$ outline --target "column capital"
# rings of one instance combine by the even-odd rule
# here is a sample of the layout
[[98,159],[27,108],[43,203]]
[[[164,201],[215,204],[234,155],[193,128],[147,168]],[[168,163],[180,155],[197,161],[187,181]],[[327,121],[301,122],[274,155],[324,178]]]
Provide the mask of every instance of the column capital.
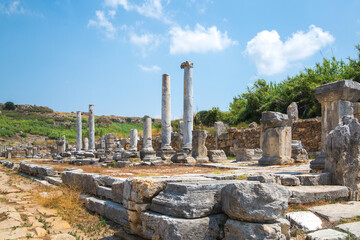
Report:
[[182,63],[180,67],[182,68],[180,69],[189,68],[193,68],[193,62],[189,61],[186,61]]

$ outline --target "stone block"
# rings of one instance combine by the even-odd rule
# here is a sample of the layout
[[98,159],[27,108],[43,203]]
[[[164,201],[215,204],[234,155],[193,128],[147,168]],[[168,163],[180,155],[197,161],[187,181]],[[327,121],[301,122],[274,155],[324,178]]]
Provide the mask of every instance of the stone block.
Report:
[[227,159],[225,152],[222,150],[208,150],[208,155],[210,163],[211,162],[219,162],[226,161]]
[[126,231],[133,234],[141,234],[140,214],[134,211],[129,210],[123,207],[122,205],[108,201],[107,201],[105,205],[105,216],[109,219],[122,226],[124,229]]
[[125,179],[117,179],[116,181],[112,183],[112,200],[118,203],[122,203],[124,197],[123,196],[124,185]]
[[106,176],[97,174],[85,173],[83,173],[79,171],[64,171],[61,176],[61,178],[64,184],[75,187],[82,191],[86,193],[91,193],[89,194],[96,195],[97,193],[97,187],[99,186],[103,186],[106,178]]
[[153,197],[154,197],[162,191],[165,187],[165,183],[163,180],[154,178],[129,178],[125,180],[123,190],[123,197],[125,200],[129,200],[138,203],[150,203]]
[[341,186],[330,186],[321,185],[317,186],[301,186],[285,187],[292,193],[289,199],[289,203],[300,204],[310,203],[322,201],[330,201],[337,200],[348,199],[349,195],[349,191],[347,187]]
[[224,228],[225,236],[224,240],[236,240],[243,239],[250,240],[267,239],[271,240],[276,239],[285,239],[285,237],[282,233],[280,223],[259,223],[243,222],[231,219],[228,219],[226,223]]
[[327,221],[332,222],[338,222],[343,219],[348,219],[360,216],[360,202],[356,201],[349,201],[351,202],[344,203],[330,204],[328,205],[318,206],[310,208],[310,211],[314,212],[327,220]]
[[300,182],[301,185],[306,186],[310,186],[325,185],[329,185],[331,182],[330,173],[308,173],[310,174],[305,174],[297,175],[297,178],[299,178]]
[[349,239],[346,237],[348,237],[346,233],[338,231],[331,229],[323,229],[325,230],[320,230],[307,234],[307,240],[344,240]]
[[200,218],[194,219],[186,219],[171,217],[151,212],[142,212],[141,217],[143,237],[147,239],[191,240],[218,239],[223,239],[223,227],[226,221],[227,217],[223,214],[213,215],[209,217]]
[[316,99],[320,102],[330,102],[340,100],[346,101],[357,102],[358,101],[360,97],[359,92],[360,94],[360,83],[349,80],[342,80],[338,81],[326,84],[316,87],[315,91],[315,95]]
[[351,238],[356,239],[360,239],[360,222],[353,222],[351,223],[341,224],[337,226],[336,225],[336,229],[338,229],[347,233],[349,233]]
[[102,186],[98,186],[96,192],[97,192],[97,196],[99,196],[106,199],[112,200],[112,189],[107,187]]
[[298,177],[297,176],[289,175],[284,175],[280,176],[281,185],[288,186],[296,186],[300,185],[300,181]]
[[102,216],[105,216],[105,206],[107,201],[99,199],[92,197],[86,197],[85,200],[85,204],[88,209],[92,211],[97,213]]
[[275,176],[271,174],[262,174],[258,175],[248,176],[247,179],[249,181],[257,181],[261,183],[277,183],[277,180]]
[[276,221],[276,219],[283,216],[288,206],[288,201],[290,193],[285,187],[275,184],[269,184],[250,181],[239,181],[238,183],[230,184],[222,189],[221,195],[222,203],[222,209],[230,218],[242,221],[263,223]]
[[221,189],[227,185],[238,182],[238,180],[231,180],[227,181],[216,181],[194,182],[188,182],[168,183],[164,191],[152,199],[151,210],[157,212],[170,216],[185,218],[198,218],[216,214],[221,212]]
[[322,228],[322,220],[317,216],[313,213],[309,211],[302,211],[298,212],[291,212],[286,214],[286,218],[290,221],[291,224],[306,232],[313,231],[317,230]]

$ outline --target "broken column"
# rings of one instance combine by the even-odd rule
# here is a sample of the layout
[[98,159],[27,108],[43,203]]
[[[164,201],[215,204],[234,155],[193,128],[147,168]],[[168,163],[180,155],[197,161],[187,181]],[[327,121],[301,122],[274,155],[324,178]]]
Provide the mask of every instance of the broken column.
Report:
[[289,119],[289,123],[291,127],[292,126],[294,121],[298,120],[298,107],[296,103],[297,102],[293,102],[288,106],[287,110],[287,114]]
[[205,145],[207,136],[207,131],[203,130],[195,130],[191,133],[193,134],[192,149],[192,155],[195,160],[200,163],[205,162],[209,162],[209,159],[207,155],[207,149]]
[[291,144],[292,140],[291,131],[291,127],[289,126],[288,115],[276,112],[268,111],[262,113],[261,123],[262,131],[262,145],[263,156],[259,160],[259,165],[279,165],[292,163],[291,154]]
[[152,143],[152,119],[148,117],[145,117],[143,120],[143,144],[142,149],[140,153],[140,158],[144,161],[152,161],[157,160],[156,155],[156,153],[153,148]]
[[171,125],[171,101],[170,80],[170,76],[167,74],[163,74],[162,79],[162,113],[161,130],[162,128],[161,137],[161,148],[159,152],[159,154],[163,160],[169,160],[175,153],[170,145],[171,143],[171,134],[172,130]]
[[64,134],[60,140],[59,138],[56,142],[57,146],[57,154],[58,154],[62,153],[66,151],[66,139]]
[[82,147],[82,124],[81,111],[77,111],[76,125],[77,131],[76,149],[77,151],[81,151]]
[[95,105],[91,104],[89,106],[89,143],[88,150],[95,150],[95,128],[94,111],[94,106]]
[[321,127],[322,129],[321,142],[321,154],[314,160],[310,162],[311,169],[316,170],[323,170],[325,166],[326,157],[325,153],[326,145],[326,138],[330,132],[338,126],[344,116],[353,116],[352,102],[357,102],[360,97],[360,83],[355,82],[350,80],[341,80],[333,83],[325,84],[320,86],[315,89],[315,96],[317,100],[321,103],[322,117]]
[[181,63],[181,69],[184,69],[184,110],[183,114],[184,126],[184,130],[183,141],[182,150],[187,151],[191,151],[192,145],[192,141],[193,119],[193,63],[189,61],[188,61]]
[[307,151],[303,148],[302,143],[300,140],[292,140],[292,145],[291,143],[292,149],[292,159],[294,159],[294,162],[297,163],[301,163],[306,162],[308,158],[307,157]]
[[354,201],[359,201],[360,181],[360,126],[358,119],[350,117],[344,117],[342,123],[329,133],[326,140],[326,153],[325,170],[331,174],[332,184],[347,186],[350,191],[350,200]]
[[129,151],[137,151],[138,149],[137,150],[138,138],[138,133],[137,129],[131,129],[130,132],[130,146],[128,150]]

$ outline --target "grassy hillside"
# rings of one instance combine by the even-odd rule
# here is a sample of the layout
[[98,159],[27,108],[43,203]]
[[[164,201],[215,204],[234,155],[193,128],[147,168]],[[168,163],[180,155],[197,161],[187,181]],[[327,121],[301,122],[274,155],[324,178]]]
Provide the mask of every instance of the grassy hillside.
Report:
[[[0,119],[0,137],[6,138],[16,136],[23,138],[26,138],[30,134],[34,135],[45,136],[51,139],[56,139],[60,136],[65,135],[68,141],[73,142],[76,140],[76,119],[75,114],[56,114],[38,113],[30,111],[16,110],[13,111],[1,110]],[[129,136],[130,129],[137,129],[142,132],[142,123],[125,123],[113,122],[106,117],[102,116],[103,117],[95,117],[96,126],[95,127],[95,136],[100,137],[105,134],[110,133],[115,133],[119,137],[124,137]],[[82,117],[83,133],[83,137],[88,137],[88,117]],[[153,127],[156,133],[160,127],[159,123],[154,123]]]

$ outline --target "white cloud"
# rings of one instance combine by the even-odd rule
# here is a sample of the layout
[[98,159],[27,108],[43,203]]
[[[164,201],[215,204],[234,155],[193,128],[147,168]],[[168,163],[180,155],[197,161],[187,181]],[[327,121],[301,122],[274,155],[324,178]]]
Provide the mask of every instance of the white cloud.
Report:
[[[88,23],[88,27],[94,26],[103,30],[108,38],[114,38],[115,34],[116,34],[116,30],[112,23],[110,22],[108,18],[103,11],[98,10],[97,12],[96,10],[96,20],[90,19]],[[110,18],[114,17],[115,13],[110,11],[109,10],[108,15]]]
[[149,72],[157,72],[161,70],[161,68],[159,66],[155,65],[148,67],[144,66],[140,64],[139,66],[142,71]]
[[7,5],[0,3],[0,14],[8,14],[6,15],[21,14],[34,15],[38,15],[41,16],[38,14],[36,14],[32,12],[31,11],[24,8],[20,2],[21,1],[14,0],[16,1],[10,1],[8,5]]
[[314,54],[322,48],[330,44],[334,41],[334,37],[328,32],[324,32],[321,28],[311,25],[306,33],[299,31],[294,34],[284,42],[280,40],[280,36],[276,30],[268,31],[267,30],[260,32],[252,39],[248,43],[245,52],[255,63],[259,74],[264,75],[272,75],[283,72],[287,68],[290,63],[304,59]]
[[138,35],[134,33],[131,33],[130,36],[130,42],[136,45],[143,47],[149,47],[153,48],[158,46],[159,45],[161,41],[161,37],[158,35],[147,33],[142,35]]
[[237,44],[237,42],[232,40],[227,36],[227,32],[221,33],[215,25],[207,29],[199,24],[198,23],[193,31],[188,26],[184,29],[178,26],[172,27],[169,33],[171,35],[170,52],[171,54],[196,52],[197,53],[204,53],[212,51],[213,52],[221,51],[229,47],[229,46]]
[[141,15],[151,18],[157,19],[163,21],[163,22],[168,24],[172,24],[172,21],[168,19],[163,12],[163,7],[161,1],[162,0],[144,0],[142,4],[136,4],[131,2],[127,0],[105,0],[104,2],[105,6],[115,8],[115,9],[119,6],[123,7],[126,11],[130,11],[132,10],[137,12]]

